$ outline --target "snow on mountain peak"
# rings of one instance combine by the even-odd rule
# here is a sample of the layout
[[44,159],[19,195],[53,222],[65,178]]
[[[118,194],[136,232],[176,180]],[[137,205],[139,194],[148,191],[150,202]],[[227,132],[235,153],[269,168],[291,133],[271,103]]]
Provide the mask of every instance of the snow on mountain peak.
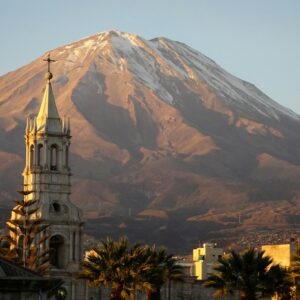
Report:
[[87,37],[76,42],[60,48],[62,52],[69,52],[65,64],[73,64],[77,62],[83,65],[86,58],[96,53],[98,55],[111,60],[119,72],[126,68],[131,72],[137,83],[141,84],[146,86],[159,96],[163,101],[173,105],[177,101],[184,101],[184,99],[174,99],[176,93],[177,87],[173,85],[169,86],[162,85],[162,76],[166,76],[171,80],[180,80],[183,82],[202,82],[206,85],[208,89],[217,94],[225,106],[234,107],[239,111],[249,110],[252,112],[257,112],[266,117],[280,120],[282,115],[287,115],[293,118],[300,119],[297,114],[275,102],[253,85],[234,76],[226,71],[209,58],[198,51],[180,42],[175,41],[162,37],[146,40],[135,34],[131,34],[116,30],[110,30]]

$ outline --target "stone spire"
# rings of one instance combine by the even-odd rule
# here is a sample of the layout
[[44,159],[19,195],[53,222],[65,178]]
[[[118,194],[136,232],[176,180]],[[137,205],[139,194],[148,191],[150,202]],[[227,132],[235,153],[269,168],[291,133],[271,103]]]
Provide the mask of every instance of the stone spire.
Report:
[[61,122],[56,105],[51,84],[51,79],[53,78],[53,74],[50,71],[50,64],[55,61],[51,59],[49,53],[47,59],[43,59],[48,62],[48,71],[45,75],[46,85],[42,102],[40,109],[37,116],[37,131],[42,132],[47,132],[60,133],[62,129]]

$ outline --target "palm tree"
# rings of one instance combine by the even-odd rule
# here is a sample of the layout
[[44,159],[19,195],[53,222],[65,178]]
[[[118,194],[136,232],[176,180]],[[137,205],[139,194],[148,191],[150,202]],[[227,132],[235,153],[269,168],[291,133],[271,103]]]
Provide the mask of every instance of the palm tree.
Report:
[[164,263],[166,255],[166,251],[162,248],[157,251],[156,250],[154,246],[148,248],[148,255],[151,259],[151,262],[152,268],[149,269],[146,275],[145,275],[149,282],[153,285],[154,289],[152,290],[148,290],[147,293],[147,300],[160,300],[161,298],[161,288],[165,282],[164,265]]
[[177,265],[173,256],[167,253],[165,249],[161,248],[156,250],[154,246],[135,244],[130,248],[127,237],[122,237],[116,242],[109,238],[101,242],[100,246],[93,249],[84,261],[82,265],[82,270],[79,277],[87,279],[92,286],[103,286],[111,288],[110,300],[130,299],[134,298],[135,290],[141,290],[146,292],[148,300],[161,300],[160,292],[163,285],[168,281],[169,294],[169,299],[171,299],[171,282],[174,280],[182,280],[183,275],[181,266]]
[[164,284],[167,283],[168,293],[168,299],[171,300],[171,281],[183,281],[183,274],[182,267],[176,263],[175,259],[172,254],[167,254],[166,250],[163,248],[156,250],[154,246],[148,249],[151,259],[152,267],[149,271],[147,275],[148,281],[156,288],[153,290],[148,290],[147,297],[148,300],[161,300],[161,289]]
[[130,299],[134,298],[135,292],[138,289],[149,290],[152,288],[150,283],[145,280],[146,276],[148,273],[151,266],[149,258],[147,255],[148,248],[135,243],[130,249],[127,237],[122,237],[116,242],[109,238],[102,241],[99,247],[95,247],[89,254],[82,264],[82,270],[79,277],[87,279],[92,286],[103,286],[111,288],[110,300]]
[[296,251],[296,253],[292,256],[290,270],[290,274],[293,281],[294,287],[294,293],[298,295],[299,297],[300,279],[300,248],[298,244]]
[[171,285],[172,281],[183,281],[183,270],[181,266],[177,264],[176,259],[171,255],[167,255],[165,262],[165,269],[168,286],[168,300],[171,300]]
[[[217,290],[215,294],[216,297],[223,296],[227,296],[230,294],[238,294],[240,299],[245,300],[255,300],[267,296],[273,296],[278,290],[278,294],[286,288],[286,285],[283,289],[284,284],[286,284],[286,271],[278,266],[271,266],[273,260],[269,257],[264,255],[264,251],[255,251],[254,249],[250,249],[241,254],[239,254],[232,250],[229,255],[226,256],[219,259],[219,264],[214,267],[215,273],[210,275],[206,281],[205,286],[214,288]],[[274,283],[274,277],[279,280],[276,285]],[[281,285],[277,284],[281,279]],[[279,274],[281,276],[280,280],[278,278]]]
[[275,293],[277,297],[277,299],[284,300],[291,300],[293,297],[292,287],[294,286],[294,281],[291,275],[291,274],[287,268],[284,268],[279,265],[273,265],[268,272],[268,277],[269,275],[270,279],[267,283],[271,285],[267,288],[271,291],[275,291]]

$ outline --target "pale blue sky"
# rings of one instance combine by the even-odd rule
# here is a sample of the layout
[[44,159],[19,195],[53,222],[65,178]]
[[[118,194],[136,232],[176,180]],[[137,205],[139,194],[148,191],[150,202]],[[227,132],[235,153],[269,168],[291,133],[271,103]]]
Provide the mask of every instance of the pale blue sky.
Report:
[[198,50],[214,60],[229,72],[256,85],[276,101],[300,113],[300,0],[148,0],[54,0],[50,1],[38,0],[0,0],[0,30],[1,44],[0,75],[24,65],[49,50],[89,35],[112,29],[138,34],[147,39],[162,36],[183,42]]

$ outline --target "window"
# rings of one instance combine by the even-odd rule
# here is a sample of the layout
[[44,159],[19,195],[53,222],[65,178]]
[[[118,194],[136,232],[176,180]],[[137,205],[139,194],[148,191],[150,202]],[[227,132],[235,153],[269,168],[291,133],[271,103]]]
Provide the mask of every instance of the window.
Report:
[[30,148],[30,155],[29,159],[30,163],[29,161],[30,167],[31,170],[33,168],[34,160],[34,145],[31,145]]
[[77,233],[73,232],[72,241],[73,242],[72,249],[72,258],[74,262],[75,260],[75,254],[76,240],[76,234]]
[[50,151],[50,169],[53,170],[57,170],[58,160],[58,149],[57,145],[52,145],[50,149],[51,153]]
[[38,153],[37,153],[38,155],[37,160],[37,164],[38,166],[42,166],[43,162],[43,146],[44,145],[40,144],[38,146]]
[[50,238],[50,264],[55,267],[59,269],[63,269],[65,265],[64,260],[64,249],[65,247],[64,242],[64,238],[60,235],[55,235]]
[[68,167],[69,163],[69,146],[66,146],[65,151],[65,166]]
[[52,204],[52,205],[55,212],[60,212],[61,210],[61,205],[59,203],[55,202]]

